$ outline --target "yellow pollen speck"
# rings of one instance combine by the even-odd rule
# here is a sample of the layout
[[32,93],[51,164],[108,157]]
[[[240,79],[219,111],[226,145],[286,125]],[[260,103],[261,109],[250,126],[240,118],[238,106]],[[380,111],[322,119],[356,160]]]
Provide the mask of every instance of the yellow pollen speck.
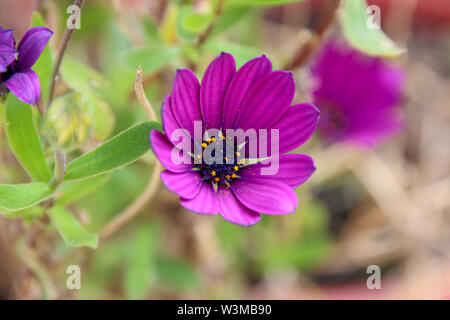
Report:
[[214,180],[217,182],[221,181],[220,180],[219,176],[218,178],[217,176]]
[[236,156],[240,156],[240,152],[236,152]]
[[209,143],[211,143],[211,139],[209,139],[205,140]]
[[213,142],[217,139],[214,137],[212,137],[211,140]]
[[201,144],[203,148],[206,148],[207,146],[207,144],[205,143],[203,143]]
[[225,157],[225,160],[228,161],[228,159],[229,158]]
[[231,176],[232,180],[233,179],[237,177],[235,173],[234,172]]
[[226,175],[225,177],[227,181],[228,180],[230,179],[230,175]]
[[211,175],[214,176],[216,175],[216,172],[215,171],[211,171]]
[[221,136],[221,140],[225,140],[225,136]]
[[233,169],[236,171],[238,171],[239,167],[238,169],[238,166],[234,166]]
[[197,159],[201,159],[202,155],[201,157],[201,154],[199,154],[195,157],[197,157]]

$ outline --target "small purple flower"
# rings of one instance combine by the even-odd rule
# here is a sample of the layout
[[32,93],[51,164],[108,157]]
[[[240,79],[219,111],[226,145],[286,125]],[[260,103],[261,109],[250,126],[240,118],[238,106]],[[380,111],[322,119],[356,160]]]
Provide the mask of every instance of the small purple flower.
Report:
[[39,57],[53,33],[51,30],[41,26],[31,28],[27,31],[16,48],[12,30],[0,28],[0,91],[4,85],[21,100],[26,103],[31,105],[36,104],[40,97],[40,84],[38,76],[31,68],[35,63]]
[[[222,52],[208,67],[203,77],[201,85],[192,71],[188,69],[181,69],[176,72],[171,96],[166,97],[162,106],[162,118],[164,134],[153,129],[150,134],[150,141],[154,152],[166,170],[161,173],[161,178],[165,186],[171,191],[179,195],[182,206],[196,213],[213,215],[219,213],[225,219],[235,224],[246,226],[255,225],[260,219],[260,213],[274,215],[288,214],[295,211],[298,201],[294,188],[304,183],[315,171],[314,161],[310,156],[302,154],[283,154],[298,147],[308,140],[315,130],[319,119],[319,111],[311,104],[304,103],[291,106],[295,91],[294,79],[291,73],[284,71],[272,71],[271,61],[264,56],[252,59],[240,68],[237,72],[233,56]],[[254,130],[261,134],[266,128],[269,142],[271,135],[279,134],[278,153],[271,153],[271,160],[278,161],[278,171],[271,175],[263,175],[261,170],[269,165],[262,162],[244,165],[241,159],[250,157],[249,149],[239,146],[234,150],[237,157],[230,164],[223,151],[224,162],[208,163],[204,160],[195,161],[195,153],[184,153],[185,161],[180,164],[173,162],[171,154],[177,142],[172,134],[181,128],[186,130],[190,137],[195,137],[194,121],[202,121],[203,129],[217,128],[221,133],[201,141],[191,140],[192,145],[196,145],[205,152],[210,145],[219,144],[220,152],[226,149],[234,137],[226,136],[230,129]]]
[[396,67],[389,65],[379,58],[367,56],[336,40],[331,40],[323,47],[316,62],[312,68],[312,76],[318,81],[313,89],[314,103],[321,111],[321,120],[319,126],[320,133],[330,142],[345,141],[361,147],[371,147],[389,136],[402,127],[402,122],[397,114],[397,106],[401,99],[404,80],[404,74],[402,70]]

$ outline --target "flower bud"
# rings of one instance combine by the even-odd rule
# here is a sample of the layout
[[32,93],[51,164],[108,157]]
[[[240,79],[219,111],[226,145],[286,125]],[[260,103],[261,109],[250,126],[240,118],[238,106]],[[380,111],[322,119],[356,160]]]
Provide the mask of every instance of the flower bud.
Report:
[[57,98],[51,105],[45,117],[44,128],[44,132],[48,137],[49,141],[62,150],[67,152],[79,147],[86,143],[90,136],[92,129],[92,118],[89,112],[86,104],[83,100],[81,94],[77,92],[71,92],[69,93]]

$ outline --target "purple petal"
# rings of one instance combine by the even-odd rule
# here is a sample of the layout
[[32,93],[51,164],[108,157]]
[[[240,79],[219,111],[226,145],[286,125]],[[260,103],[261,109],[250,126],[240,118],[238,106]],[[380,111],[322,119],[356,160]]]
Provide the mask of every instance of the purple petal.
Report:
[[245,206],[252,210],[266,214],[286,214],[294,212],[298,204],[298,199],[296,194],[292,188],[286,184],[280,181],[258,177],[259,178],[247,178],[234,181],[231,187],[232,190],[237,199]]
[[194,137],[194,121],[202,121],[202,119],[199,102],[200,85],[194,73],[188,69],[179,69],[176,73],[172,90],[172,108],[174,115],[181,127],[189,131],[192,137]]
[[377,114],[373,114],[369,116],[355,117],[342,137],[342,140],[350,143],[358,147],[367,148],[371,148],[376,146],[385,139],[392,135],[404,127],[404,121],[400,120],[397,116],[389,112],[385,111]]
[[17,53],[15,49],[14,42],[13,31],[10,29],[0,29],[0,73],[7,71],[7,66],[11,64],[17,57]]
[[240,128],[245,131],[251,128],[257,130],[262,128],[265,129],[270,128],[281,119],[281,118],[287,111],[293,99],[295,92],[295,83],[292,73],[284,71],[274,71],[259,79],[250,90],[244,101],[236,123],[236,128]]
[[53,32],[47,28],[42,26],[37,26],[28,30],[22,38],[17,48],[17,50],[19,53],[17,64],[17,68],[20,70],[31,68],[37,60],[41,54],[50,38],[52,36]]
[[218,57],[214,59],[208,67],[203,77],[200,92],[200,103],[202,116],[207,129],[221,129],[221,123],[222,109],[226,92],[229,84],[236,72],[236,65],[233,56],[227,53],[221,53]]
[[201,187],[204,182],[202,179],[200,174],[196,171],[189,171],[182,173],[174,173],[166,170],[161,173],[161,179],[166,188],[180,196],[181,198],[188,199],[193,199],[199,192]]
[[261,178],[278,180],[293,188],[298,187],[309,179],[316,169],[313,158],[311,156],[303,154],[286,154],[278,157],[278,163],[279,167],[277,173],[272,175],[264,175],[261,171],[262,168],[268,168],[271,164],[262,162],[245,167],[240,172],[240,176],[244,179],[261,177]]
[[17,56],[17,52],[15,51],[13,47],[5,46],[7,45],[0,44],[0,73],[4,72],[6,71],[8,66],[15,60]]
[[[267,138],[264,137],[265,144],[260,144],[259,139],[255,141],[250,141],[246,146],[246,157],[250,157],[249,149],[252,143],[259,143],[258,147],[259,157],[276,156],[280,155],[295,149],[307,141],[315,131],[319,122],[320,111],[313,105],[306,103],[290,106],[288,110],[280,120],[271,128],[267,130]],[[272,138],[276,143],[276,137],[272,137],[272,130],[278,130],[278,149],[272,147]]]
[[8,89],[12,92],[21,100],[27,104],[33,105],[36,104],[40,97],[40,85],[39,78],[33,70],[30,69],[25,71],[14,73],[9,79],[4,82]]
[[228,129],[234,128],[235,121],[243,102],[251,87],[262,77],[272,71],[272,66],[270,60],[265,56],[260,56],[249,61],[240,68],[229,84],[224,101],[222,117],[222,124],[223,128]]
[[211,215],[219,213],[219,208],[218,204],[217,195],[211,185],[207,183],[203,183],[198,194],[194,198],[190,199],[185,199],[181,198],[180,202],[183,207],[191,211],[201,214],[209,214]]
[[192,159],[189,154],[183,153],[182,163],[175,163],[172,159],[172,152],[175,148],[169,141],[165,135],[155,129],[150,132],[150,143],[153,151],[156,156],[164,167],[169,171],[179,173],[187,171],[193,168],[192,163]]
[[4,29],[0,28],[0,45],[4,45],[8,47],[13,48],[15,47],[14,41],[13,30],[11,29]]
[[164,132],[169,140],[170,141],[175,145],[181,142],[175,139],[172,140],[172,135],[174,131],[181,128],[181,127],[175,118],[175,116],[173,112],[171,103],[172,99],[168,94],[164,99],[162,105],[161,111],[162,123]]
[[243,226],[250,226],[256,224],[260,219],[259,213],[249,209],[242,204],[233,194],[229,189],[222,188],[218,188],[218,200],[220,212],[221,216],[226,220],[232,223]]

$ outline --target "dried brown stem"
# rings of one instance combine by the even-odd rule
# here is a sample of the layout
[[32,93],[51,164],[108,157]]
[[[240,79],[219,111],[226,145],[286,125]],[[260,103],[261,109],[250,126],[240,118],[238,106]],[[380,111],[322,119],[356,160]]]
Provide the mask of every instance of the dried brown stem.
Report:
[[215,13],[214,19],[213,20],[207,28],[199,37],[196,45],[197,47],[201,47],[206,40],[208,39],[216,24],[222,13],[225,2],[224,0],[219,0]]
[[284,70],[293,70],[298,68],[302,66],[307,60],[311,54],[315,49],[319,43],[326,31],[333,21],[340,3],[340,0],[329,0],[326,8],[324,12],[321,17],[318,21],[313,29],[312,35],[310,39],[300,48],[289,63],[285,65]]

